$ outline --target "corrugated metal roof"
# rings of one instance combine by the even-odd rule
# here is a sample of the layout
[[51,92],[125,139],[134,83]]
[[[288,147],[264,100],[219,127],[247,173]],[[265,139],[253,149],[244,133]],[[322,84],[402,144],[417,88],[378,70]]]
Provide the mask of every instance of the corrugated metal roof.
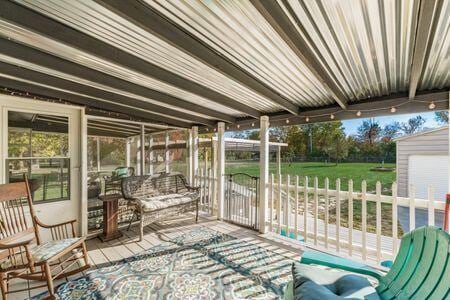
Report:
[[206,43],[212,48],[293,102],[304,107],[322,106],[333,103],[330,96],[319,82],[309,71],[302,62],[268,23],[248,1],[160,1],[146,0],[147,3],[158,10],[177,24]]
[[[194,38],[204,47],[223,58],[226,62],[241,69],[263,85],[303,109],[319,108],[329,105],[336,105],[337,109],[346,108],[346,104],[337,106],[333,97],[337,92],[346,96],[344,100],[353,104],[360,101],[409,91],[411,74],[420,76],[418,90],[435,90],[450,87],[450,0],[439,0],[429,21],[432,27],[429,42],[416,60],[420,61],[424,52],[424,65],[414,63],[415,45],[428,42],[415,40],[419,24],[422,0],[273,0],[280,13],[273,19],[256,2],[248,1],[202,0],[183,1],[177,0],[140,0],[166,19],[184,34]],[[100,0],[13,0],[50,18],[97,39],[125,52],[148,62],[187,80],[188,84],[183,87],[158,79],[144,70],[122,65],[79,49],[42,35],[29,28],[14,25],[14,21],[0,19],[0,35],[71,61],[136,84],[165,93],[197,105],[211,108],[222,113],[240,117],[245,115],[237,110],[243,106],[232,108],[207,93],[196,92],[188,87],[194,83],[227,97],[233,102],[239,103],[265,114],[282,111],[282,105],[264,96],[241,80],[229,75],[223,69],[215,68],[214,64],[191,54],[181,46],[170,42],[128,18],[126,12],[116,13]],[[20,62],[15,63],[20,65],[101,89],[109,88],[70,75]],[[308,62],[288,41],[300,36],[311,51],[314,63]],[[279,21],[293,30],[287,38],[272,20]],[[319,74],[311,69],[314,65],[326,71]],[[111,88],[112,92],[128,96],[134,96]],[[154,101],[141,97],[134,97],[142,101]],[[247,111],[247,115],[258,116],[252,111]],[[187,110],[173,107],[168,105],[168,109]],[[324,81],[324,74],[332,79]],[[0,60],[10,59],[0,55]]]
[[269,100],[199,61],[173,46],[100,5],[92,1],[50,0],[21,0],[17,1],[36,10],[69,26],[150,62],[190,80],[194,81],[262,111],[278,111],[279,107]]

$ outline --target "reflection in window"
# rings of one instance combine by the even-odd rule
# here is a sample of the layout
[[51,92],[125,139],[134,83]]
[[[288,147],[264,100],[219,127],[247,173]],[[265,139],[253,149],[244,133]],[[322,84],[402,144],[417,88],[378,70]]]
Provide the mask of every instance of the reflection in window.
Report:
[[8,114],[8,158],[6,159],[7,171],[7,178],[9,182],[22,182],[25,174],[29,179],[34,201],[49,201],[70,199],[70,164],[68,140],[68,118],[64,117],[9,111]]

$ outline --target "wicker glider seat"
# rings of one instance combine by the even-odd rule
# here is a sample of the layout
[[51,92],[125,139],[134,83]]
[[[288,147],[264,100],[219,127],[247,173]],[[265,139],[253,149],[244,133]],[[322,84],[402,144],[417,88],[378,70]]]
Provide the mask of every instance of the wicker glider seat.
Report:
[[[143,239],[143,228],[147,225],[166,218],[176,216],[188,212],[196,211],[196,222],[198,218],[199,188],[189,186],[186,181],[185,177],[179,173],[160,173],[160,174],[141,176],[132,176],[122,179],[122,193],[124,198],[132,203],[136,206],[135,215],[140,217],[140,233],[139,240]],[[130,225],[134,219],[133,217],[130,221]]]

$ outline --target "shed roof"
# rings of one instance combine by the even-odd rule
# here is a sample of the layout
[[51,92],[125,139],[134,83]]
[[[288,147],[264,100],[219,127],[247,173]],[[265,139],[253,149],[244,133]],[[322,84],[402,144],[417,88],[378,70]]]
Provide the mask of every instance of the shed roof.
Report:
[[228,130],[255,128],[255,119],[262,115],[270,115],[272,125],[297,124],[337,119],[355,118],[359,110],[362,117],[387,114],[393,106],[399,114],[426,110],[429,102],[434,101],[437,109],[447,109],[450,83],[450,0],[434,1],[373,1],[369,0],[357,1],[252,1],[100,0],[6,0],[0,2],[0,86],[67,101],[92,108],[127,114],[139,120],[181,127],[196,125],[212,127],[219,121],[229,122]]
[[405,140],[416,137],[440,131],[445,130],[446,130],[450,127],[447,125],[443,126],[442,127],[425,130],[414,134],[407,135],[394,139],[396,142]]

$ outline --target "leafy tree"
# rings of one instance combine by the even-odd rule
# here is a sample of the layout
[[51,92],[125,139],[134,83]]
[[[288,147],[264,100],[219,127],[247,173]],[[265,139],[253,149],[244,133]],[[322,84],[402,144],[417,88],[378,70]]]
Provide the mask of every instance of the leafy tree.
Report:
[[373,119],[375,118],[372,118],[368,120],[364,120],[362,124],[358,127],[357,132],[357,136],[362,143],[367,143],[371,146],[377,141],[382,131],[382,130],[378,122]]
[[418,115],[418,116],[410,118],[406,123],[402,123],[402,129],[405,134],[411,134],[415,133],[419,131],[423,128],[423,124],[427,121],[422,116]]
[[395,121],[391,123],[384,126],[382,133],[382,140],[383,142],[387,142],[391,141],[396,138],[400,135],[402,129],[402,125],[399,122]]
[[323,123],[318,126],[315,132],[316,147],[328,156],[329,160],[334,160],[337,164],[339,160],[345,158],[348,154],[348,150],[346,142],[344,128],[341,122],[330,122],[326,123]]
[[437,124],[443,125],[448,124],[449,120],[449,115],[448,111],[437,111],[439,112],[435,112],[435,120],[439,123]]

